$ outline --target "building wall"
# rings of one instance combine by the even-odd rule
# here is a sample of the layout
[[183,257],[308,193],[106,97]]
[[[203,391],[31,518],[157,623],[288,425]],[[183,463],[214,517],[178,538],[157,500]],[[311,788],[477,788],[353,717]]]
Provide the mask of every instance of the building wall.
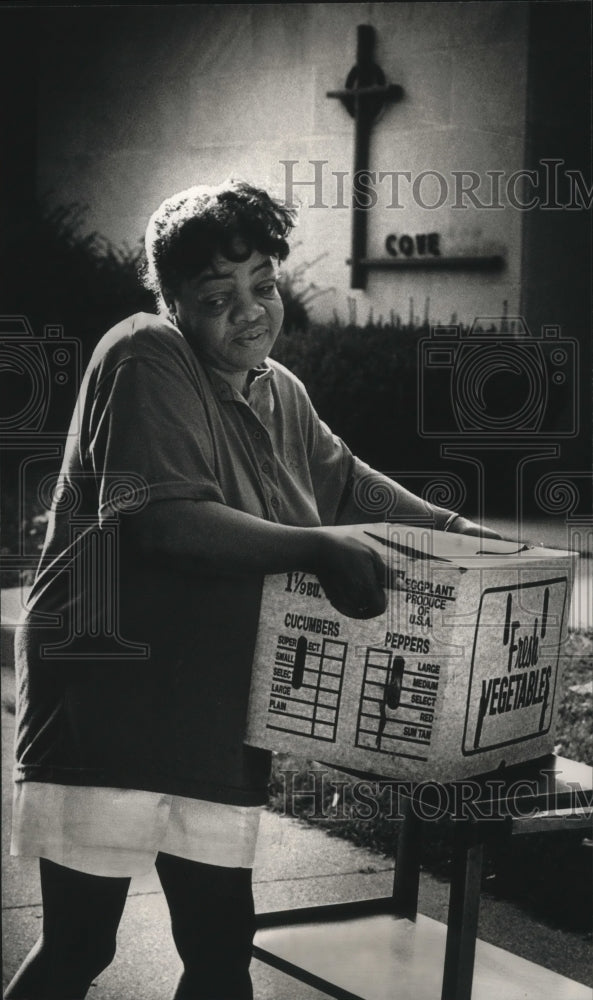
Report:
[[[557,431],[562,427],[561,462],[556,463],[561,469],[590,469],[593,386],[591,378],[593,311],[591,180],[592,65],[591,61],[592,5],[578,1],[570,4],[552,1],[533,5],[530,14],[525,166],[536,171],[542,163],[555,161],[556,189],[549,208],[524,214],[521,310],[533,335],[540,337],[551,326],[561,343],[560,365],[553,367],[548,387],[548,407],[552,409],[558,382],[566,402],[556,421]],[[573,480],[575,500],[566,500],[570,515],[589,517],[593,508],[588,473]],[[571,171],[581,176],[580,197],[569,180]],[[572,474],[560,473],[570,483]]]
[[[504,300],[511,315],[519,310],[523,213],[506,203],[505,182],[524,162],[528,11],[525,3],[495,1],[470,3],[298,4],[206,5],[52,9],[46,23],[42,53],[39,123],[38,189],[56,202],[76,200],[89,206],[87,225],[116,243],[137,243],[151,211],[169,193],[194,183],[214,183],[234,172],[271,187],[286,197],[287,168],[281,161],[297,161],[291,168],[295,182],[314,179],[312,160],[324,161],[322,191],[299,185],[294,191],[304,204],[291,265],[318,259],[305,273],[323,291],[314,304],[319,316],[355,314],[359,322],[393,312],[407,320],[410,310],[435,322],[500,314]],[[372,24],[378,33],[375,57],[389,81],[403,86],[403,100],[385,109],[372,132],[370,166],[373,171],[408,171],[419,187],[414,198],[412,183],[401,180],[400,208],[392,208],[390,179],[376,184],[377,203],[369,212],[369,256],[385,256],[385,236],[439,232],[443,254],[503,253],[507,264],[500,273],[405,271],[371,272],[366,291],[350,291],[348,266],[351,219],[348,193],[352,170],[353,122],[339,102],[325,97],[328,90],[341,88],[356,56],[356,26]],[[499,171],[504,182],[500,209],[470,207],[456,192],[454,171],[473,171],[481,177],[480,201],[491,202],[486,171]],[[335,172],[347,174],[344,200],[338,201]],[[445,193],[447,198],[441,208],[427,209],[417,202],[432,204]],[[423,171],[436,171],[444,178],[419,177]]]

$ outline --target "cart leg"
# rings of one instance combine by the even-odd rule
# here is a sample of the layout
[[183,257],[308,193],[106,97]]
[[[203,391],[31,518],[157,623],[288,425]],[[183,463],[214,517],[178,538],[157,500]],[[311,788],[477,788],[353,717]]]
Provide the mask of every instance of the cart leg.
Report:
[[421,844],[422,821],[415,813],[412,798],[406,798],[403,803],[404,819],[399,835],[393,892],[394,912],[399,916],[412,920],[416,919],[418,902]]
[[465,823],[455,824],[455,838],[449,904],[448,926],[441,1000],[470,1000],[471,996],[479,909],[484,844],[477,840],[476,828]]

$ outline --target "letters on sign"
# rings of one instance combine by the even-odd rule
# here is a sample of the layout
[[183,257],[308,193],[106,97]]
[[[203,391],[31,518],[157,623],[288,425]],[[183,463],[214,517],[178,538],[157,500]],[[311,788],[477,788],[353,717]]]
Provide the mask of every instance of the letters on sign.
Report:
[[440,243],[440,234],[433,232],[426,234],[416,234],[412,236],[405,234],[399,236],[395,234],[388,235],[385,242],[387,252],[393,257],[403,256],[407,257],[418,256],[441,256]]

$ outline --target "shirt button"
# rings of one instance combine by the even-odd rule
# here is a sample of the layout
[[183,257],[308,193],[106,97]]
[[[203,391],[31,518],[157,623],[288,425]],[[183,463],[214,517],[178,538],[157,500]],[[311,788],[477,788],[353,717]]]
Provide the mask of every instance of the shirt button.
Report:
[[276,496],[272,496],[270,502],[272,506],[272,507],[277,508],[279,505],[279,500]]
[[258,430],[256,430],[253,434],[254,441],[255,440],[260,440],[262,436],[261,432]]
[[266,474],[270,473],[271,469],[271,467],[269,463],[268,462],[264,462],[261,467],[263,472]]

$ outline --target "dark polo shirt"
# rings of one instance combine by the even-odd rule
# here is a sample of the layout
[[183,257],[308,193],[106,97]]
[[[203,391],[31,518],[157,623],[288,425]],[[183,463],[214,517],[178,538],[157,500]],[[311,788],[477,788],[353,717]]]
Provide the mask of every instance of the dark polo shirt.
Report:
[[358,460],[316,415],[301,381],[273,360],[253,372],[248,400],[200,362],[178,330],[160,317],[139,313],[115,327],[98,344],[85,375],[70,430],[42,557],[17,645],[18,714],[16,779],[135,788],[238,804],[265,802],[270,753],[242,744],[262,581],[257,575],[219,576],[202,572],[199,566],[173,568],[147,556],[141,559],[128,543],[128,521],[146,504],[167,500],[214,501],[274,522],[303,527],[384,519],[385,507],[373,513],[372,498],[392,490],[396,513],[433,517],[433,526],[441,527],[451,512],[422,503]]

